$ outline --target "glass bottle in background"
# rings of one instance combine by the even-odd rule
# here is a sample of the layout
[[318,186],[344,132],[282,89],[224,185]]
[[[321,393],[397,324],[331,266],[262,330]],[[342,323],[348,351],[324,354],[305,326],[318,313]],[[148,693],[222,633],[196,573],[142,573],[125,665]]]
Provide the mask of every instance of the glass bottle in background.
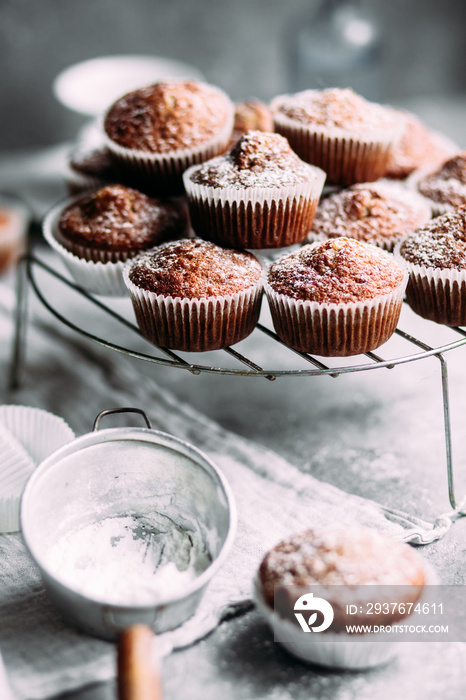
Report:
[[290,59],[291,74],[290,79],[294,92],[306,89],[322,89],[330,87],[349,87],[359,94],[373,101],[382,100],[381,80],[382,56],[382,39],[380,30],[374,17],[356,0],[322,0],[298,22],[291,34]]

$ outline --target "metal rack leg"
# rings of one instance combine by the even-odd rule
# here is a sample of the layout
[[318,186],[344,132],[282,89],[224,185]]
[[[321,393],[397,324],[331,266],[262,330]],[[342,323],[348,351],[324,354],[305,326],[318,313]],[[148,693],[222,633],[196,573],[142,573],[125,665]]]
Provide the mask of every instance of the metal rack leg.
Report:
[[27,269],[28,261],[26,257],[20,260],[17,266],[15,327],[10,372],[9,385],[10,389],[14,390],[19,389],[22,370],[24,365],[25,337],[27,324],[28,304],[28,288]]
[[448,373],[447,363],[442,354],[436,355],[440,361],[441,365],[442,392],[443,400],[444,424],[447,470],[448,488],[449,500],[453,509],[457,509],[457,502],[455,496],[453,468],[452,444],[451,431],[450,406],[449,398]]

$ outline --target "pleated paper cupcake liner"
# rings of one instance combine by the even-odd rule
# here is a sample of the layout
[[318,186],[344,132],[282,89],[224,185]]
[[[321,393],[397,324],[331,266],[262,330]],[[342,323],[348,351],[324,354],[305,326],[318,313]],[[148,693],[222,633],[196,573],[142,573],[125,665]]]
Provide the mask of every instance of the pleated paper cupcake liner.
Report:
[[186,171],[183,177],[187,194],[192,229],[201,237],[218,244],[237,248],[260,249],[282,248],[304,241],[312,225],[325,180],[325,172],[313,167],[313,177],[308,182],[286,187],[269,187],[239,188],[234,186],[219,188],[193,183],[191,175],[197,167],[192,167]]
[[76,283],[88,291],[99,295],[121,297],[127,294],[122,275],[123,269],[128,256],[126,252],[112,254],[113,260],[109,260],[109,254],[105,251],[94,250],[90,251],[75,245],[73,251],[68,250],[60,241],[60,235],[58,224],[61,214],[75,199],[71,199],[58,205],[51,210],[44,219],[42,227],[45,240],[59,254],[68,270]]
[[409,273],[409,280],[406,291],[406,298],[407,302],[414,312],[426,319],[448,326],[466,326],[466,270],[438,270],[406,262],[399,254],[400,243],[395,250],[395,256],[400,260],[404,261]]
[[0,210],[4,204],[6,211],[11,218],[9,222],[3,225],[0,234],[0,271],[5,270],[15,263],[26,250],[27,230],[30,218],[30,213],[26,206],[7,195],[0,193]]
[[350,185],[359,182],[369,182],[374,181],[384,176],[387,170],[391,149],[400,137],[399,130],[387,130],[376,138],[367,137],[362,134],[347,135],[329,130],[317,125],[298,124],[284,115],[278,114],[274,114],[275,130],[287,138],[294,151],[305,161],[319,167],[326,172],[328,184]]
[[131,263],[127,263],[124,272],[124,279],[132,301],[137,323],[145,338],[157,346],[189,352],[200,352],[221,349],[239,342],[248,336],[254,329],[259,319],[262,294],[262,281],[241,292],[223,297],[212,297],[200,299],[184,299],[156,294],[140,288],[133,284],[129,278]]
[[341,357],[362,354],[375,349],[385,343],[395,331],[399,318],[408,277],[406,272],[402,282],[393,292],[366,301],[337,304],[320,303],[293,299],[285,295],[275,292],[270,285],[266,284],[265,289],[269,303],[273,323],[277,334],[286,345],[300,351],[328,357]]
[[74,433],[63,419],[40,409],[16,405],[2,405],[0,411],[0,532],[14,532],[19,530],[19,508],[21,495],[25,485],[36,465],[57,449],[74,438]]

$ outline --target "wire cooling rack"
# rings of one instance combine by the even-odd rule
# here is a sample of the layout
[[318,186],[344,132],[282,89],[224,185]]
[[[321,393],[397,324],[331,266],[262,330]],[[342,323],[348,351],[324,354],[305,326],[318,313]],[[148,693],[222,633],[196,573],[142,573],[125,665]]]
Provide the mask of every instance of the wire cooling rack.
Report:
[[[296,361],[290,369],[288,360],[285,368],[263,366],[257,362],[253,352],[246,354],[231,347],[208,354],[209,361],[214,360],[211,364],[194,362],[169,349],[156,347],[148,343],[150,351],[143,351],[129,344],[123,346],[84,328],[62,314],[58,308],[57,297],[45,291],[44,276],[53,278],[58,284],[70,288],[126,329],[139,341],[144,337],[133,320],[118,312],[107,303],[87,292],[31,252],[23,258],[18,269],[16,328],[11,369],[10,383],[13,388],[18,385],[23,362],[25,338],[24,334],[27,321],[27,293],[29,286],[44,307],[61,322],[77,333],[106,348],[144,361],[187,371],[194,374],[215,373],[265,379],[271,381],[283,376],[305,377],[319,375],[327,375],[336,378],[343,374],[381,369],[391,369],[397,365],[421,360],[430,357],[436,357],[440,363],[441,373],[447,475],[449,500],[453,509],[458,509],[454,485],[448,370],[445,354],[466,344],[466,330],[458,327],[448,329],[450,339],[440,345],[429,343],[400,328],[396,329],[395,334],[400,341],[396,356],[387,358],[373,352],[353,358],[322,358],[287,348],[269,326],[259,323],[252,336],[262,334],[272,343],[278,343],[288,355],[292,353]],[[253,349],[254,343],[247,345]]]

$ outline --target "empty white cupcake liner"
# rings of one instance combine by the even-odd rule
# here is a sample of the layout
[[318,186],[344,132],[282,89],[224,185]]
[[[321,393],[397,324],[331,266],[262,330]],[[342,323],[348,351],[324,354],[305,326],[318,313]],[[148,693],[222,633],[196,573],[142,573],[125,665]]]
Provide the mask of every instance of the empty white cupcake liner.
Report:
[[0,410],[0,444],[1,448],[0,463],[0,532],[14,532],[19,530],[19,508],[21,495],[27,481],[36,466],[54,451],[74,438],[74,433],[65,421],[61,418],[41,409],[17,405],[1,405]]
[[190,352],[200,352],[224,348],[241,341],[253,331],[259,319],[263,287],[262,278],[254,285],[238,293],[221,297],[210,297],[198,299],[188,299],[157,294],[140,288],[130,280],[129,273],[135,261],[131,260],[126,264],[123,275],[126,286],[130,295],[138,325],[144,336],[157,346]]
[[328,183],[335,183],[343,185],[349,185],[359,182],[367,182],[374,181],[384,176],[386,172],[392,147],[397,143],[401,135],[399,128],[381,130],[375,135],[366,134],[362,131],[358,133],[345,133],[337,129],[327,129],[318,125],[308,124],[300,124],[285,115],[276,112],[273,116],[276,131],[287,138],[291,146],[302,159],[321,168],[326,172]]
[[[126,296],[126,288],[123,281],[123,268],[127,258],[127,254],[121,254],[120,259],[114,262],[106,260],[108,254],[104,251],[94,251],[96,259],[100,254],[101,259],[91,260],[81,257],[65,248],[60,242],[60,234],[58,224],[61,215],[66,208],[80,197],[69,199],[54,207],[46,216],[42,225],[43,235],[48,244],[59,254],[68,270],[76,283],[88,291],[102,296]],[[77,245],[74,250],[80,250]],[[90,254],[86,250],[86,255]]]
[[242,187],[230,186],[221,188],[198,184],[192,181],[191,176],[199,166],[192,166],[183,175],[184,184],[188,199],[192,227],[199,236],[223,245],[252,249],[261,249],[286,247],[304,241],[311,227],[325,181],[325,173],[318,168],[309,165],[309,178],[306,182],[280,187]]
[[344,303],[319,303],[314,301],[294,299],[284,294],[277,293],[268,282],[264,285],[269,304],[273,323],[277,334],[285,344],[297,350],[327,357],[341,357],[361,354],[374,350],[388,340],[394,332],[399,319],[409,274],[405,271],[402,282],[393,292],[364,301]]

